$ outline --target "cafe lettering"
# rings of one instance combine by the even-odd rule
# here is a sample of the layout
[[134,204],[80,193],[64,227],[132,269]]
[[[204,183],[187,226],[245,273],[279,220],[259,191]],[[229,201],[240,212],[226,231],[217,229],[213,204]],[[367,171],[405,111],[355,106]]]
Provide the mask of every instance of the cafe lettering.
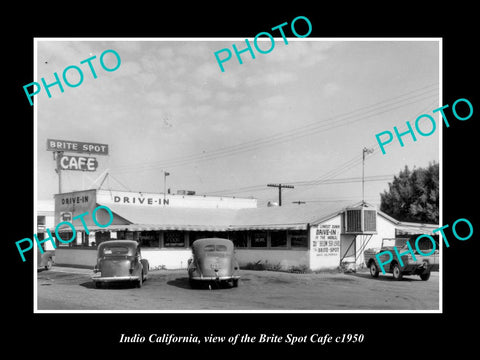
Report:
[[95,158],[92,157],[78,156],[62,155],[59,160],[59,164],[62,170],[68,170],[89,171],[96,171],[98,164]]

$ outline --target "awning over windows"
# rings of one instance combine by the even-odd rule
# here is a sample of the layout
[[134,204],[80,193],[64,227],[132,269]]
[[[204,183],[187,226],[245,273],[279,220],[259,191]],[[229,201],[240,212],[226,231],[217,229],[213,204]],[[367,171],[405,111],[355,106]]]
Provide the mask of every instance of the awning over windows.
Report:
[[[115,219],[122,223],[114,223],[105,228],[94,226],[87,227],[91,231],[154,231],[158,230],[167,231],[175,230],[186,231],[235,231],[258,230],[307,230],[310,224],[314,224],[332,215],[332,206],[289,205],[280,207],[271,207],[240,209],[183,208],[147,206],[138,206],[103,204],[97,204],[108,206],[115,215]],[[84,230],[82,224],[75,222],[75,230],[80,231]],[[58,230],[61,232],[72,230],[67,227]]]

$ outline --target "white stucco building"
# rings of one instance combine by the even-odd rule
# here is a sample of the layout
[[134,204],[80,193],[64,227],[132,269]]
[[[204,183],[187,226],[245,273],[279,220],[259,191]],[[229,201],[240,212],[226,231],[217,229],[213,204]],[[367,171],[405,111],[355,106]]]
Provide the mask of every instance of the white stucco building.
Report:
[[[191,252],[190,246],[196,239],[208,237],[219,237],[231,239],[235,245],[237,258],[241,266],[258,262],[284,269],[303,267],[313,270],[334,269],[347,260],[359,267],[363,266],[363,251],[368,248],[380,248],[383,239],[426,233],[430,234],[438,225],[402,223],[377,210],[374,206],[364,203],[356,204],[334,203],[291,205],[276,207],[258,207],[255,199],[224,197],[211,197],[195,195],[159,194],[94,189],[55,195],[55,226],[50,227],[53,235],[58,223],[62,221],[72,222],[73,218],[85,212],[90,214],[84,218],[89,231],[88,235],[79,219],[73,221],[76,232],[75,238],[68,245],[57,241],[56,264],[93,267],[96,260],[96,247],[100,242],[112,239],[131,239],[141,242],[143,257],[149,260],[151,268],[181,269],[186,268]],[[90,215],[98,205],[108,206],[113,215],[113,222],[106,228],[101,228],[94,223]],[[109,214],[103,210],[96,213],[99,224],[107,224],[110,218]],[[58,232],[65,241],[72,238],[73,232],[67,226],[65,231]]]

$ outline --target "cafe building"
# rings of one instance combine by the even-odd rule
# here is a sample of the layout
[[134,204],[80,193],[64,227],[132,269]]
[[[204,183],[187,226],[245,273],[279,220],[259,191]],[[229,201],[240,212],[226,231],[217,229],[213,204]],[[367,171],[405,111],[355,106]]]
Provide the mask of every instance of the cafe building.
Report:
[[[430,234],[438,225],[406,223],[399,222],[367,203],[350,204],[346,203],[294,204],[284,206],[258,207],[255,198],[220,197],[197,195],[189,191],[180,191],[175,194],[164,194],[94,189],[54,195],[56,225],[63,221],[73,222],[76,232],[75,237],[70,227],[60,227],[58,234],[64,240],[74,239],[66,245],[56,239],[56,265],[93,267],[96,261],[96,248],[101,242],[116,239],[136,240],[141,244],[143,257],[148,260],[151,269],[185,269],[191,254],[191,244],[197,239],[209,237],[220,237],[232,240],[235,244],[237,260],[242,268],[252,264],[262,264],[285,270],[300,268],[313,270],[334,269],[346,263],[358,268],[364,266],[363,251],[368,248],[380,248],[383,239],[414,236],[420,234]],[[93,221],[91,214],[99,205],[110,208],[113,218],[109,227],[100,227]],[[98,224],[107,224],[111,218],[107,211],[97,211]],[[88,211],[83,218],[88,229],[88,234],[80,219],[71,220]]]

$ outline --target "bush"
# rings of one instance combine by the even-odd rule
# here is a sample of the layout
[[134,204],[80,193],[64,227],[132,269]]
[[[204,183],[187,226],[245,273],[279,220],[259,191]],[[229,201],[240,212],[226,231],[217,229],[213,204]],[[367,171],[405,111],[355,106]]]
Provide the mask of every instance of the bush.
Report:
[[166,270],[166,266],[164,265],[158,265],[156,266],[149,266],[149,271],[162,270]]
[[242,269],[249,270],[266,271],[264,270],[271,271],[280,271],[294,273],[311,273],[312,271],[306,265],[292,266],[286,268],[279,263],[275,264],[270,264],[266,260],[263,264],[261,259],[260,261],[254,262],[250,262],[243,266]]
[[299,273],[303,274],[308,273],[312,273],[312,269],[311,271],[308,266],[304,265],[299,265],[297,266],[291,266],[288,270],[288,272],[295,273]]
[[250,270],[266,270],[265,265],[261,263],[261,260],[260,260],[256,262],[250,262],[243,266],[243,269]]

